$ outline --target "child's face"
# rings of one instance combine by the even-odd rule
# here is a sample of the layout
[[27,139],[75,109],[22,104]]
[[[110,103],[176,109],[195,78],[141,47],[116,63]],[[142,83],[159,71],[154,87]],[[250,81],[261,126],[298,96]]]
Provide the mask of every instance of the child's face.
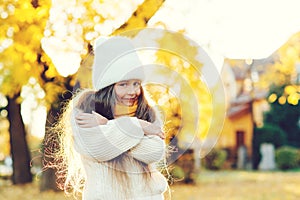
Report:
[[116,96],[117,102],[122,105],[129,106],[131,106],[135,104],[136,101],[137,103],[138,98],[141,93],[141,83],[140,81],[135,79],[130,79],[132,80],[128,80],[117,82],[114,86],[114,88]]

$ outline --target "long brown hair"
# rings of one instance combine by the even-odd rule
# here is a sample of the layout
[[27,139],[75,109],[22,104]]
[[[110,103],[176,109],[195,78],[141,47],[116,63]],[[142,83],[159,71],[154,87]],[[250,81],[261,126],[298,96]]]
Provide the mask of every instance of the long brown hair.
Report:
[[[95,111],[110,120],[114,118],[113,115],[113,111],[116,103],[116,99],[114,89],[114,84],[109,86],[108,86],[95,92]],[[140,119],[146,120],[146,121],[150,122],[154,122],[156,117],[153,108],[150,107],[144,95],[144,92],[142,86],[141,88],[141,93],[138,98],[138,104],[135,116]],[[92,105],[94,104],[89,104]]]
[[[85,97],[85,101],[81,101],[81,102],[78,106],[78,108],[85,112],[89,112],[89,113],[93,110],[110,120],[114,118],[113,113],[115,107],[116,101],[116,96],[114,90],[114,84],[113,84],[95,92],[94,94],[89,92]],[[117,180],[117,186],[121,187],[122,192],[125,196],[129,196],[129,192],[130,186],[128,182],[128,176],[125,169],[125,164],[128,159],[127,153],[123,153],[117,157],[107,162],[108,166],[111,170],[112,179],[113,178]],[[138,104],[137,109],[135,115],[137,118],[142,119],[149,122],[155,122],[155,113],[153,109],[149,105],[144,95],[143,89],[141,86],[141,93],[138,98]],[[140,167],[142,169],[144,178],[148,179],[150,175],[150,170],[148,165],[140,161],[136,160],[135,161]]]
[[[114,91],[114,84],[107,87],[96,92],[95,97],[95,104],[96,112],[104,116],[108,119],[113,119],[113,112],[116,102],[116,95]],[[122,191],[125,196],[129,196],[130,186],[128,180],[128,176],[125,170],[125,163],[128,158],[127,153],[124,153],[119,156],[113,159],[108,162],[112,170],[112,176],[117,179],[117,183],[121,188]],[[138,98],[138,104],[135,116],[140,119],[150,122],[154,122],[156,117],[153,109],[149,105],[144,95],[143,89],[141,86],[141,92]],[[149,166],[141,161],[135,160],[137,164],[142,168],[144,179],[148,179],[151,174],[150,171]]]
[[[83,89],[76,93],[71,101],[66,104],[65,109],[62,116],[58,122],[53,128],[53,132],[59,135],[60,150],[56,153],[55,158],[58,162],[55,166],[58,170],[58,174],[60,185],[60,187],[68,193],[73,192],[73,194],[81,193],[84,185],[85,177],[83,167],[80,161],[80,155],[72,149],[73,144],[73,140],[71,132],[70,117],[72,110],[76,108],[88,113],[95,111],[110,120],[115,118],[113,116],[113,111],[116,103],[116,99],[113,84],[98,91],[94,91],[89,89]],[[128,185],[128,175],[125,169],[125,163],[128,159],[128,155],[126,152],[106,163],[110,170],[110,175],[117,180],[115,186],[120,187],[121,193],[128,197],[130,189],[130,185]],[[143,87],[141,87],[141,93],[138,98],[138,106],[135,115],[137,118],[145,120],[149,122],[154,122],[156,118],[154,109],[150,107],[144,95]],[[142,170],[144,179],[148,179],[151,175],[151,173],[148,165],[138,160],[134,159],[134,160]]]

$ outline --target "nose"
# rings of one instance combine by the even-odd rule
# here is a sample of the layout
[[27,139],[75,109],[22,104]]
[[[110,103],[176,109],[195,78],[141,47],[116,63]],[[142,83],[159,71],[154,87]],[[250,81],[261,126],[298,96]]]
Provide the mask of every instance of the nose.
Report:
[[132,85],[128,88],[127,93],[127,94],[132,95],[136,94],[136,87]]

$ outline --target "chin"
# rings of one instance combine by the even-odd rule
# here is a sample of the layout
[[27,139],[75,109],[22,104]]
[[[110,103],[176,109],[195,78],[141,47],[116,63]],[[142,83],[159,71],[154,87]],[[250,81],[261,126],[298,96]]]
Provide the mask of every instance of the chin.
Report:
[[132,106],[134,104],[129,102],[123,101],[119,103],[124,106]]
[[133,106],[136,102],[136,101],[122,100],[123,101],[119,102],[125,106]]
[[134,101],[133,103],[125,103],[126,106],[133,106],[134,105]]

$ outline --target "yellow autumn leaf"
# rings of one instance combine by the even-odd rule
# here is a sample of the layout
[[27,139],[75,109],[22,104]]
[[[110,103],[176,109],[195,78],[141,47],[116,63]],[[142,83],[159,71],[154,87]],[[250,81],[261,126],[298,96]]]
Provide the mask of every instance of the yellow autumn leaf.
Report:
[[58,75],[57,71],[54,65],[50,65],[48,70],[46,72],[46,76],[50,78],[54,77]]

